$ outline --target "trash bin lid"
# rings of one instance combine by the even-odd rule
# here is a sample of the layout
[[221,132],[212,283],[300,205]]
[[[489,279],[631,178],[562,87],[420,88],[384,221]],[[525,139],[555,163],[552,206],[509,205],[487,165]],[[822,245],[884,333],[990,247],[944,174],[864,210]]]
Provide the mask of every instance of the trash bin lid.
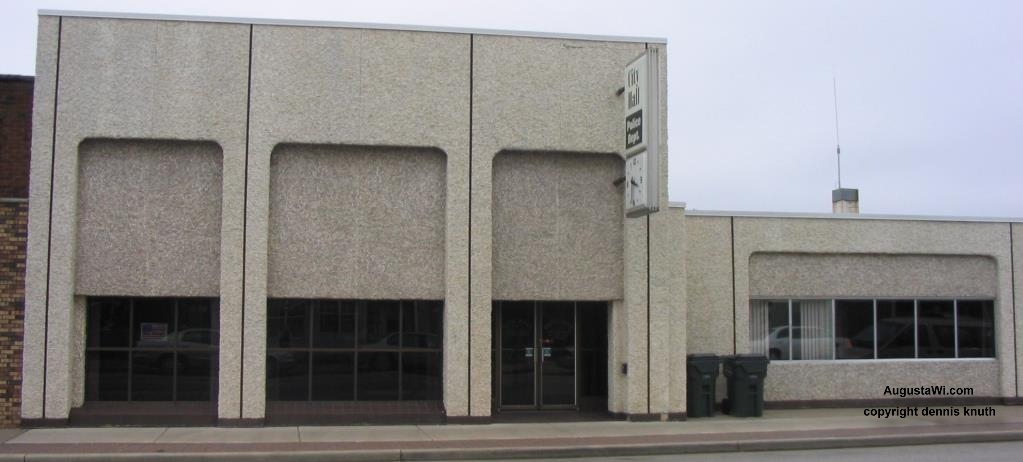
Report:
[[715,354],[700,353],[698,354],[688,354],[686,359],[695,359],[700,360],[698,359],[709,360],[707,359],[719,360],[719,356]]
[[764,354],[751,353],[753,354],[740,354],[734,355],[734,358],[738,360],[741,359],[767,359],[767,356]]

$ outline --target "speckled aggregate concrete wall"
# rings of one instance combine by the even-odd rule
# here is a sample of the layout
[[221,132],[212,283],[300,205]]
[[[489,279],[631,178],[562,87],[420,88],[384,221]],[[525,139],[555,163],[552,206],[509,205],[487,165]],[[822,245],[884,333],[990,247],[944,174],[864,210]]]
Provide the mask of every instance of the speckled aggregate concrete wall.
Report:
[[[609,410],[662,417],[685,410],[685,353],[748,351],[749,294],[840,296],[995,296],[999,326],[1008,325],[1023,288],[1020,247],[1010,250],[1010,228],[1017,237],[1023,228],[1005,223],[696,216],[667,207],[666,95],[661,98],[661,212],[648,218],[622,219],[620,189],[607,186],[621,170],[621,68],[651,44],[431,32],[42,16],[39,27],[26,288],[23,417],[60,419],[83,400],[84,294],[110,291],[173,295],[220,294],[221,324],[219,415],[223,419],[264,418],[266,303],[267,296],[444,298],[444,405],[448,416],[486,417],[491,414],[491,299],[610,299]],[[85,274],[112,265],[93,253],[94,228],[116,220],[116,212],[92,214],[90,182],[114,177],[125,197],[142,186],[126,159],[104,168],[92,162],[88,139],[118,139],[117,147],[155,144],[160,158],[141,167],[163,169],[165,156],[182,146],[216,147],[180,172],[202,184],[202,198],[192,200],[169,189],[195,225],[196,236],[164,239],[148,256],[203,266],[200,271],[174,280],[179,269],[153,268],[148,287],[117,270]],[[996,360],[773,363],[767,384],[768,400],[873,398],[879,382],[896,386],[938,383],[974,387],[979,395],[1017,396],[1013,334],[1023,331],[1023,319],[1014,328],[999,330]],[[308,252],[294,227],[319,200],[332,212],[314,218],[305,241],[352,237],[330,219],[354,209],[353,228],[366,231],[355,254]],[[355,277],[327,280],[343,262],[378,265]],[[554,181],[558,200],[554,220],[544,220],[544,187]],[[352,175],[355,181],[300,185],[293,178],[328,176],[332,179]],[[380,205],[393,197],[402,205],[384,209],[354,205],[356,199]],[[296,269],[301,262],[322,258],[308,274]],[[666,53],[661,52],[660,78],[666,92]],[[591,267],[558,267],[574,259],[587,260]],[[219,203],[206,199],[219,180]],[[356,183],[354,198],[346,196],[346,183]],[[776,275],[760,270],[767,267],[787,267]],[[219,179],[209,158],[220,158]],[[554,265],[548,265],[553,251],[562,251]],[[566,233],[580,223],[586,233]]]
[[[176,295],[220,292],[221,326],[219,416],[224,419],[264,418],[266,300],[269,295],[369,298],[406,296],[445,299],[444,402],[447,416],[488,416],[491,412],[491,309],[495,277],[502,279],[496,295],[554,299],[604,299],[612,301],[611,411],[639,414],[678,412],[684,407],[684,377],[679,366],[685,353],[684,272],[668,270],[685,266],[677,236],[684,226],[682,210],[667,211],[667,97],[661,99],[661,214],[636,220],[621,217],[621,189],[610,186],[621,169],[622,68],[649,44],[474,34],[150,20],[43,16],[40,29],[32,204],[34,220],[30,246],[28,331],[49,340],[25,345],[27,387],[42,390],[42,357],[47,359],[46,393],[26,393],[25,417],[62,419],[82,400],[80,361],[84,315],[82,295],[109,291],[132,292],[132,279],[113,271],[77,278],[76,271],[111,265],[77,245],[79,209],[84,210],[84,236],[120,215],[93,213],[91,188],[78,207],[78,145],[84,139],[119,139],[131,145],[161,139],[170,144],[201,141],[222,150],[219,253],[210,248],[212,200],[183,204],[182,211],[202,218],[201,237],[184,243],[168,238],[165,249],[144,255],[192,262],[211,272],[218,254],[219,277],[200,272],[205,287],[152,273],[165,287],[143,287],[137,292]],[[402,161],[368,155],[379,184],[400,187],[395,191],[368,188],[354,198],[374,202],[406,192],[415,195],[396,209],[361,209],[377,229],[370,244],[415,257],[399,261],[372,250],[380,269],[330,287],[324,278],[337,268],[318,264],[322,274],[296,272],[296,263],[313,256],[302,251],[302,239],[288,240],[300,210],[332,197],[341,201],[347,191],[335,183],[313,191],[286,179],[338,170],[316,162],[274,164],[275,155],[288,158],[292,149],[340,154],[366,149],[400,153]],[[529,288],[529,282],[505,277],[550,248],[539,245],[494,266],[495,238],[503,245],[523,241],[533,227],[493,228],[494,199],[521,185],[495,182],[494,158],[501,152],[597,160],[564,168],[565,223],[584,223],[586,239],[556,232],[572,259],[588,260],[577,272],[558,271],[555,290]],[[342,233],[319,217],[308,231],[308,241]],[[102,174],[120,178],[127,175],[131,162],[119,161]],[[197,164],[198,176],[208,190],[214,178]],[[666,55],[661,50],[660,81],[666,92]],[[430,231],[414,238],[397,223]],[[629,375],[619,373],[619,363],[629,363]],[[82,183],[105,182],[101,174]],[[333,175],[360,175],[357,169]],[[532,192],[515,200],[535,200]]]
[[221,215],[222,153],[217,144],[204,142],[115,140],[92,140],[83,141],[79,147],[77,252],[75,257],[76,295],[177,296],[219,297]]
[[[644,50],[646,44],[478,35],[473,37],[472,203],[470,326],[470,416],[485,416],[491,414],[491,301],[494,296],[494,197],[503,194],[494,187],[494,157],[503,151],[570,152],[619,156],[624,128],[620,122],[622,101],[616,90],[622,86],[622,68]],[[611,342],[611,386],[609,406],[613,412],[644,414],[652,412],[648,391],[651,386],[648,376],[648,328],[651,324],[647,308],[647,219],[625,219],[623,235],[623,265],[622,300],[613,302]],[[661,165],[667,165],[666,133],[662,130]],[[662,207],[667,208],[666,182],[662,182]],[[621,363],[629,363],[629,375],[619,373]],[[662,82],[666,82],[666,61],[661,61]]]
[[727,355],[734,354],[734,318],[732,298],[731,217],[688,215],[685,220],[686,232],[686,248],[685,259],[687,268],[686,291],[688,329],[687,348],[689,353]]
[[660,116],[660,138],[658,142],[659,168],[659,201],[660,211],[649,216],[649,252],[647,256],[648,272],[649,309],[647,342],[649,355],[648,413],[662,419],[677,417],[686,410],[685,360],[687,353],[686,277],[687,267],[685,259],[685,208],[670,206],[668,194],[668,160],[667,95],[668,91],[667,68],[667,47],[663,44],[648,44],[648,48],[657,48],[659,52],[658,71],[660,98],[658,109]]
[[667,414],[676,415],[686,411],[686,360],[687,350],[686,277],[688,266],[685,257],[686,226],[684,208],[664,208],[650,217],[650,318],[649,322],[650,362],[650,414],[660,414],[662,418]]
[[[774,296],[862,296],[881,291],[875,296],[992,296],[996,298],[996,326],[1012,325],[1012,308],[1009,227],[1006,223],[891,220],[854,220],[835,218],[805,218],[735,217],[734,260],[729,263],[729,217],[688,215],[687,223],[690,350],[727,353],[728,347],[720,336],[731,321],[723,307],[717,307],[714,314],[702,304],[713,299],[730,300],[730,284],[724,284],[730,264],[734,263],[735,308],[734,334],[738,352],[749,352],[749,302],[751,291]],[[764,388],[766,400],[794,400],[880,398],[886,384],[918,385],[941,384],[972,386],[979,396],[1015,396],[1016,376],[1013,346],[1014,332],[996,332],[996,359],[950,360],[772,362]],[[812,273],[795,269],[780,275],[753,274],[772,261],[791,266],[800,262],[815,265]],[[897,286],[874,279],[891,271],[900,269],[911,274]],[[836,292],[834,274],[848,274]],[[886,261],[893,267],[877,269],[877,261]],[[949,281],[950,276],[965,280]],[[869,271],[882,271],[871,277]]]
[[504,152],[494,158],[493,239],[493,299],[501,300],[613,300],[622,298],[622,228],[624,215],[620,189],[612,183],[623,174],[623,163],[617,156],[566,153]]
[[[444,406],[449,417],[468,414],[467,381],[468,336],[469,122],[470,35],[402,31],[257,25],[252,27],[252,73],[245,281],[245,353],[242,418],[263,418],[265,406],[265,352],[268,251],[270,199],[271,153],[281,143],[295,143],[354,146],[388,146],[413,148],[434,159],[437,149],[445,154],[446,188],[444,192],[444,251],[443,264],[445,312],[444,337]],[[398,184],[404,180],[397,169],[379,181]],[[349,293],[358,297],[378,297],[380,293],[362,289]]]
[[851,360],[794,362],[776,361],[770,363],[765,384],[765,401],[793,401],[849,399],[892,399],[892,395],[884,395],[885,387],[915,387],[937,385],[952,387],[973,387],[974,397],[1004,397],[999,381],[1000,362],[995,359],[962,359],[954,361],[919,360],[915,361],[855,361]]
[[750,298],[805,297],[831,298],[838,297],[995,297],[998,293],[997,264],[994,259],[984,256],[954,255],[821,254],[761,253],[752,254],[749,260]]
[[[82,317],[74,308],[79,144],[87,138],[119,138],[211,141],[223,150],[223,180],[220,193],[222,203],[219,286],[222,334],[219,407],[222,413],[238,409],[239,349],[239,331],[241,306],[242,225],[248,44],[248,26],[231,24],[41,17],[37,69],[37,115],[33,123],[32,210],[28,267],[27,320],[33,325],[25,333],[35,339],[25,349],[27,406],[23,406],[23,418],[66,418],[73,402],[80,401],[81,390],[72,381],[77,344],[75,322]],[[52,209],[48,209],[50,162],[53,158]],[[43,379],[41,343],[45,337],[45,394],[41,393]],[[60,75],[56,76],[56,59],[59,54]],[[185,212],[192,204],[180,204]]]
[[[1007,224],[998,223],[874,220],[749,218],[735,217],[735,275],[736,299],[736,337],[739,352],[749,351],[749,316],[750,256],[755,252],[803,253],[957,255],[983,256],[997,261],[997,282],[996,325],[1005,326],[1013,318],[1010,275],[1010,247]],[[823,381],[831,385],[803,391],[802,399],[833,399],[861,393],[855,390],[876,390],[877,384],[909,379],[901,374],[911,369],[915,372],[911,379],[921,384],[946,383],[949,368],[961,365],[952,361],[919,361],[905,363],[905,368],[891,367],[878,372],[889,371],[890,375],[856,375],[854,380],[837,363],[830,368],[831,374],[822,373],[817,382]],[[996,382],[999,396],[1014,396],[1016,377],[1013,349],[1014,335],[996,335],[996,351],[999,367],[985,369],[969,376],[979,389],[989,382]],[[765,399],[777,399],[784,393],[768,384],[765,389]],[[944,277],[940,271],[917,276],[926,279],[939,279]],[[869,288],[861,288],[860,293],[869,292]]]
[[[1010,241],[1012,244],[1012,256],[1013,268],[1011,272],[1013,279],[1011,284],[1014,290],[1012,297],[1012,305],[1014,310],[1023,307],[1023,244],[1023,224],[1019,223],[1012,223],[1010,231]],[[1018,340],[1023,334],[1023,316],[1018,315],[1014,317],[1015,323],[1015,333],[1017,340],[1015,343],[1015,352],[1016,358],[1023,357],[1023,342]],[[1020,397],[1020,385],[1023,384],[1023,367],[1016,370],[1017,378],[1015,392],[1015,396]]]
[[25,306],[21,412],[22,418],[39,419],[44,417],[44,397],[46,341],[46,326],[48,295],[48,267],[50,227],[50,216],[53,133],[55,114],[55,95],[60,18],[41,16],[38,23],[36,53],[36,76],[33,101],[31,156],[29,189],[30,205],[26,251]]
[[445,156],[439,150],[360,147],[344,148],[322,145],[278,145],[271,157],[268,281],[268,296],[272,298],[313,298],[346,299],[357,298],[424,299],[443,300],[445,291],[444,270]]

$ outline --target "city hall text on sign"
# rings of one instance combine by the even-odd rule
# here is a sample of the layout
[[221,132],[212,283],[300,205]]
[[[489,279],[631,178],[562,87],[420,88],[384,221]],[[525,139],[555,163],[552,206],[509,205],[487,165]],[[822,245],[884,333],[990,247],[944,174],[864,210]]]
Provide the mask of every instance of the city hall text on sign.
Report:
[[647,137],[644,136],[644,124],[643,115],[647,105],[647,97],[645,87],[646,81],[647,55],[644,54],[629,65],[626,70],[626,140],[625,144],[627,155],[646,148],[645,142]]
[[659,207],[658,185],[659,173],[658,159],[659,155],[659,88],[658,55],[656,49],[649,49],[625,66],[624,78],[625,82],[624,114],[625,124],[625,181],[626,185],[624,193],[626,217],[634,218],[644,216],[657,211]]

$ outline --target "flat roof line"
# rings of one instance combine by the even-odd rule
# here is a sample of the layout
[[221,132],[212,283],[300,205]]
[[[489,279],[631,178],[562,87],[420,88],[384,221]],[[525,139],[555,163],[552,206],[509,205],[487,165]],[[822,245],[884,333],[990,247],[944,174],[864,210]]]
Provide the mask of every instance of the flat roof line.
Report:
[[347,28],[465,34],[508,36],[593,41],[667,44],[666,38],[651,37],[611,36],[563,33],[454,27],[414,25],[306,20],[229,17],[162,14],[104,12],[41,9],[37,12],[41,16],[57,16],[91,18],[180,21],[243,24],[312,27]]
[[34,81],[34,76],[24,75],[4,74],[0,74],[0,81],[26,81],[30,82]]
[[885,214],[815,213],[783,212],[735,211],[707,210],[700,210],[688,209],[685,213],[689,216],[749,217],[754,218],[794,218],[827,219],[870,220],[880,220],[931,221],[966,222],[1022,223],[1023,218],[1001,217],[974,217],[952,216],[916,215]]

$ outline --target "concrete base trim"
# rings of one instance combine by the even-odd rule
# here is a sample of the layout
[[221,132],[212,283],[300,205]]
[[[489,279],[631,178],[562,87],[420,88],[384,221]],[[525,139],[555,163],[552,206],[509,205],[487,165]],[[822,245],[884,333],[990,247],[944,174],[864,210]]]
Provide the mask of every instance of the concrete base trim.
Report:
[[213,403],[205,402],[93,402],[71,409],[67,425],[77,427],[116,426],[211,426],[217,423],[216,407]]
[[664,414],[660,413],[629,413],[611,412],[610,414],[613,419],[624,420],[632,422],[647,422],[669,420],[685,420],[686,413],[668,413]]
[[445,416],[445,424],[461,425],[482,424],[490,424],[493,420],[492,416]]
[[32,428],[60,428],[68,426],[68,419],[42,418],[22,418],[20,424],[21,428],[31,429]]
[[245,428],[256,428],[265,426],[265,419],[261,418],[219,418],[217,421],[217,426],[220,427]]
[[633,414],[627,414],[627,420],[631,422],[646,422],[661,421],[662,419],[661,414],[653,413],[637,413]]

